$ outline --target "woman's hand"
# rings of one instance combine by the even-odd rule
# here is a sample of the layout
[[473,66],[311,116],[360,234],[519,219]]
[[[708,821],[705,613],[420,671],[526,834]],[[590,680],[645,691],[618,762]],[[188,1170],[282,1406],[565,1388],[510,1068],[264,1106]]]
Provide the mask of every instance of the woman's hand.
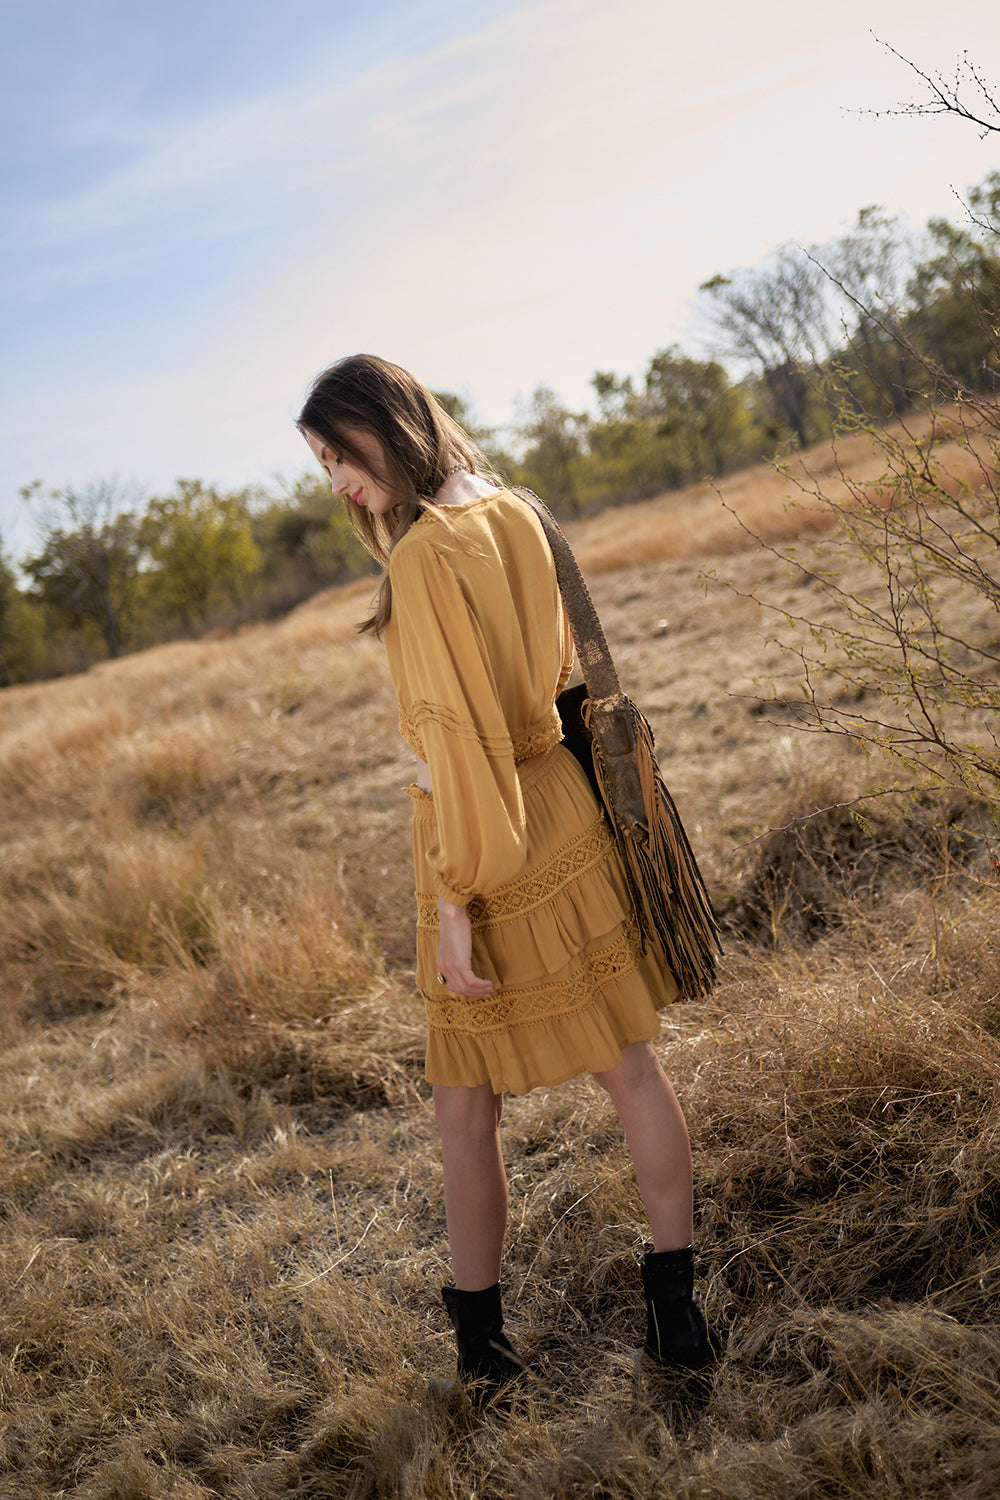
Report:
[[493,993],[493,982],[478,977],[472,969],[472,930],[467,908],[453,904],[439,896],[440,938],[437,962],[440,975],[453,993],[472,998],[484,998]]

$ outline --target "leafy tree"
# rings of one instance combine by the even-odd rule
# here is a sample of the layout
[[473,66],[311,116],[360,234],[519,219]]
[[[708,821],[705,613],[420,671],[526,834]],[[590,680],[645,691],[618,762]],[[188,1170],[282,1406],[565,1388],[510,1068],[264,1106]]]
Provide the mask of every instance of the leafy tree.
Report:
[[573,413],[563,406],[550,388],[539,386],[519,415],[518,430],[523,446],[520,458],[514,467],[514,481],[537,491],[554,511],[576,515],[581,509],[579,469],[586,450],[586,437],[589,424],[586,415]]
[[31,680],[43,670],[45,658],[44,623],[41,611],[27,599],[18,585],[13,567],[0,549],[0,687]]
[[650,361],[641,385],[607,371],[597,371],[592,379],[600,413],[587,430],[587,452],[578,465],[580,493],[587,505],[638,499],[714,475],[722,474],[742,463],[757,461],[776,446],[777,437],[762,420],[758,402],[745,384],[734,384],[720,362],[697,360],[675,346],[659,351]]
[[291,607],[319,589],[370,570],[372,562],[351,525],[342,500],[333,494],[327,481],[311,474],[301,475],[281,499],[273,500],[253,516],[253,535],[260,552],[261,566],[254,583],[252,607],[255,614],[273,614]]
[[673,460],[678,484],[726,473],[738,464],[763,457],[765,441],[757,413],[744,388],[734,385],[720,362],[696,360],[673,347],[661,351],[650,360],[645,379],[645,408],[656,425],[658,437],[671,443],[677,457]]
[[969,192],[970,218],[968,224],[956,226],[938,217],[928,224],[932,254],[915,269],[909,292],[913,308],[908,324],[909,337],[928,358],[945,369],[966,388],[973,391],[990,391],[1000,386],[1000,375],[989,317],[1000,299],[1000,176],[993,173]]
[[0,686],[8,686],[14,679],[11,675],[8,656],[10,623],[14,602],[18,592],[13,572],[2,551],[0,551]]
[[[135,493],[114,480],[97,482],[82,490],[68,489],[52,492],[50,505],[42,520],[41,551],[23,561],[24,572],[31,578],[33,595],[58,622],[74,627],[90,622],[100,633],[109,657],[117,657],[122,652],[133,616],[140,557],[139,524],[130,506],[135,502]],[[30,500],[38,490],[37,484],[21,492]]]
[[588,426],[586,456],[577,462],[579,500],[588,508],[609,504],[627,503],[661,491],[678,481],[672,472],[666,448],[641,392],[635,389],[631,376],[619,377],[612,372],[597,371],[591,380],[597,399],[599,417]]
[[204,625],[213,607],[231,607],[245,602],[261,566],[261,551],[254,539],[252,515],[245,492],[223,494],[199,480],[179,480],[175,495],[151,500],[140,528],[145,566],[144,579],[147,608],[160,619],[177,621],[185,631]]

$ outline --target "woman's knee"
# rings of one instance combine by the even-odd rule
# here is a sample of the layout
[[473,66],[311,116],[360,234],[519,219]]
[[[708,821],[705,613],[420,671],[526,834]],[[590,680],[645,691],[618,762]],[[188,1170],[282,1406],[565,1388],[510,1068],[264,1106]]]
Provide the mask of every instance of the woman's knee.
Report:
[[650,1042],[640,1041],[623,1047],[621,1060],[616,1067],[592,1075],[596,1083],[613,1097],[624,1091],[631,1091],[664,1076],[660,1062]]
[[502,1096],[494,1093],[489,1083],[476,1087],[435,1085],[433,1092],[436,1123],[441,1137],[474,1139],[480,1141],[496,1134],[502,1115]]

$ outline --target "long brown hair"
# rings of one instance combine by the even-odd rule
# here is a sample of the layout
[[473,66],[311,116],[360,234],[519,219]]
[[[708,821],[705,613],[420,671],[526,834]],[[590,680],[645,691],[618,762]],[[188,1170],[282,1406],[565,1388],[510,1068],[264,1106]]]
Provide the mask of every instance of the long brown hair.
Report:
[[[447,509],[436,505],[434,498],[450,474],[459,468],[499,482],[483,455],[422,382],[402,368],[374,355],[356,354],[337,361],[314,380],[296,423],[300,430],[311,433],[352,464],[368,474],[394,497],[394,507],[383,516],[347,504],[348,515],[363,544],[385,571],[372,614],[359,628],[381,635],[391,615],[391,588],[388,571],[389,555],[424,509],[441,514]],[[353,438],[359,431],[377,440],[382,456],[383,472],[373,472],[370,458],[362,454]]]

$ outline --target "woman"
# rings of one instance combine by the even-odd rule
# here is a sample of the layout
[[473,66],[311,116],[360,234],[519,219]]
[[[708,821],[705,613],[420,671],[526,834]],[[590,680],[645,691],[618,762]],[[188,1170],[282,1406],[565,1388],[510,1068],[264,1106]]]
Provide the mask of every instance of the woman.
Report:
[[446,1218],[455,1284],[442,1292],[457,1338],[459,1379],[490,1393],[521,1370],[523,1362],[503,1332],[499,1269],[509,1201],[498,1132],[504,1091],[522,1093],[589,1072],[612,1099],[623,1124],[654,1244],[641,1265],[647,1309],[646,1353],[662,1365],[698,1368],[714,1359],[718,1346],[693,1298],[691,1158],[684,1116],[650,1042],[659,1030],[657,1010],[678,997],[676,981],[640,945],[614,841],[578,761],[563,747],[555,699],[572,670],[572,642],[547,543],[535,513],[494,477],[483,458],[428,390],[406,371],[372,355],[345,357],[316,378],[297,422],[371,553],[386,568],[373,613],[361,628],[382,637],[399,702],[401,732],[417,757],[416,782],[411,787],[417,903],[417,978],[429,1020],[426,1069],[442,1143]]

